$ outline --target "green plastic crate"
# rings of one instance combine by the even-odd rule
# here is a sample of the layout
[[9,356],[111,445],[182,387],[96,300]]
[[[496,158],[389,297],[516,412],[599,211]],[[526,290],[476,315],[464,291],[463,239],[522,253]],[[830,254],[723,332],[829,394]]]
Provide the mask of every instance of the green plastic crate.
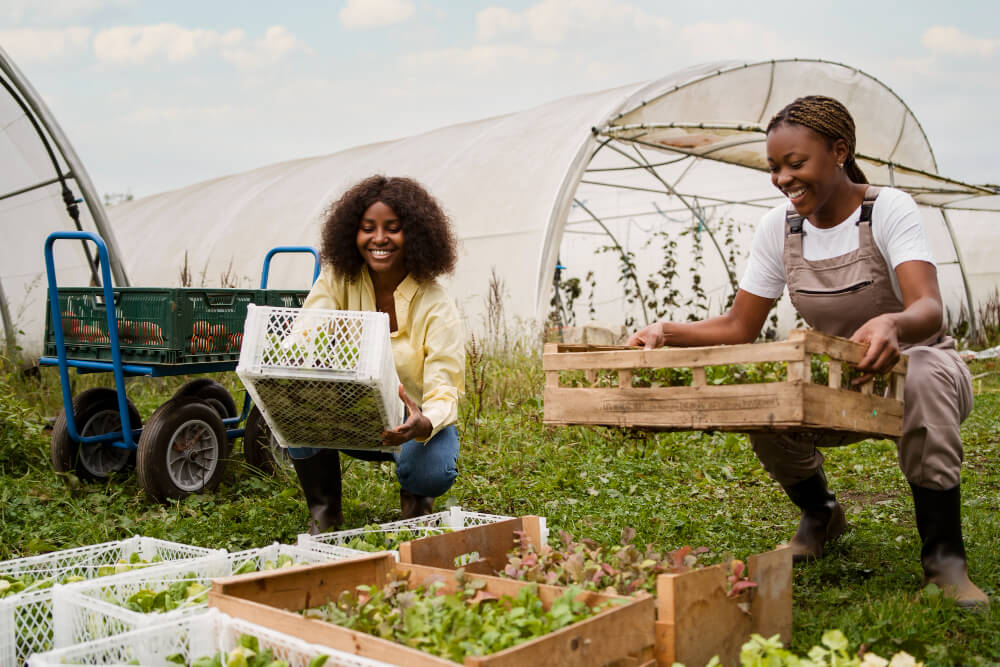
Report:
[[[307,291],[224,288],[150,288],[131,287],[113,289],[122,361],[126,363],[153,364],[189,364],[238,361],[248,304],[302,303]],[[100,287],[58,288],[62,316],[67,357],[71,359],[112,361],[103,291]],[[46,308],[45,348],[47,356],[56,356],[57,352],[49,308]]]

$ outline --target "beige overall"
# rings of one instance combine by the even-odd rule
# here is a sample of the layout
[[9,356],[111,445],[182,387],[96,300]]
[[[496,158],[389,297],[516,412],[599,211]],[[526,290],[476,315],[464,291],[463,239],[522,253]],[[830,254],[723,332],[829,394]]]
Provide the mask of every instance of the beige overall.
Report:
[[[940,333],[921,343],[900,346],[910,357],[904,393],[905,404],[902,436],[897,441],[899,464],[908,482],[930,489],[950,489],[959,485],[963,452],[959,426],[971,411],[973,402],[971,380],[968,369],[955,350],[955,340]],[[889,273],[890,269],[874,242],[871,226],[871,212],[879,189],[869,186],[858,223],[859,249],[837,257],[814,261],[804,259],[802,251],[802,218],[791,209],[787,212],[784,257],[789,295],[794,306],[811,327],[828,334],[849,337],[868,320],[880,314],[903,311],[903,306],[893,291]],[[811,477],[821,466],[825,458],[816,447],[845,445],[863,439],[861,435],[834,433],[766,432],[749,435],[755,452],[770,476],[786,487]]]

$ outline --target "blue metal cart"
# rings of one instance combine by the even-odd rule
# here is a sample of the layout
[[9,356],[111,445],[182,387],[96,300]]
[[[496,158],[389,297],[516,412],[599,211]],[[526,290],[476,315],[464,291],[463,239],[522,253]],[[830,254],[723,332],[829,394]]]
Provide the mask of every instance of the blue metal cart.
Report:
[[[244,449],[248,462],[269,473],[281,464],[281,454],[247,395],[238,414],[233,398],[222,385],[208,378],[197,378],[185,384],[166,402],[157,408],[143,426],[139,412],[126,395],[125,378],[132,376],[158,377],[231,371],[236,369],[238,348],[242,341],[242,320],[238,321],[239,332],[227,331],[230,346],[225,354],[198,354],[201,339],[197,331],[171,332],[173,337],[187,336],[188,359],[197,359],[197,363],[139,363],[123,360],[121,328],[144,328],[146,337],[140,351],[164,357],[162,331],[149,334],[150,323],[134,323],[119,316],[119,301],[143,288],[113,288],[108,252],[104,241],[95,233],[75,231],[51,233],[44,244],[48,284],[50,355],[40,357],[40,364],[59,367],[64,408],[54,424],[51,446],[52,463],[57,472],[73,472],[84,480],[105,480],[134,463],[141,486],[151,498],[161,501],[215,489],[222,477],[233,439],[245,436]],[[67,347],[65,319],[79,336],[80,319],[63,311],[66,301],[61,301],[53,260],[53,243],[62,239],[94,242],[97,247],[103,288],[90,288],[78,298],[89,298],[102,312],[101,335],[92,337],[97,343],[85,347],[101,359],[73,358]],[[320,259],[315,247],[284,246],[271,249],[264,259],[260,288],[240,297],[260,303],[276,297],[301,301],[305,292],[267,290],[270,261],[278,253],[311,253],[314,258],[313,283],[319,275]],[[69,368],[79,373],[112,372],[116,388],[92,388],[72,397]],[[207,295],[210,308],[214,298],[228,306],[226,289]],[[169,307],[176,310],[179,305],[171,301]],[[195,329],[208,323],[196,322]]]

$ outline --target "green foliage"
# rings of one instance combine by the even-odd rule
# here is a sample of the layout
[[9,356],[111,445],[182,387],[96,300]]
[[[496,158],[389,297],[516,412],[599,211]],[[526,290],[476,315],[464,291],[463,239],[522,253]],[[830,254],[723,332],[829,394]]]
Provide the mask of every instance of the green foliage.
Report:
[[4,367],[0,364],[0,475],[22,475],[31,467],[44,463],[48,443],[43,435],[44,421],[40,418],[36,409],[25,399],[22,387],[18,386],[19,380],[13,372],[5,372]]
[[588,617],[597,611],[574,599],[582,590],[571,586],[545,610],[534,585],[524,586],[516,596],[498,596],[485,590],[485,581],[466,577],[461,569],[455,575],[458,585],[454,592],[446,593],[441,579],[411,587],[409,572],[393,571],[382,588],[364,585],[343,592],[335,602],[303,611],[305,615],[390,640],[460,663],[469,655],[488,655],[549,633]]
[[[740,663],[742,667],[885,667],[913,667],[924,664],[915,662],[912,656],[903,651],[896,653],[890,661],[883,658],[872,652],[866,652],[860,657],[850,651],[849,641],[840,630],[833,629],[824,633],[819,645],[814,646],[803,656],[785,649],[778,635],[768,638],[755,634],[751,638],[740,650]],[[719,664],[717,660],[712,660],[707,667],[715,667]]]
[[[289,667],[286,661],[275,658],[273,649],[267,647],[262,649],[258,637],[247,634],[240,634],[235,647],[227,652],[221,651],[211,656],[205,656],[197,658],[191,662],[191,667]],[[328,660],[329,656],[325,654],[319,654],[311,659],[307,667],[321,667]],[[188,665],[181,654],[176,654],[165,659],[169,662],[181,665]]]
[[450,532],[449,528],[420,528],[392,530],[383,529],[377,524],[371,524],[364,527],[364,533],[352,537],[340,546],[361,551],[372,552],[391,550],[398,550],[400,544],[409,541],[435,534]]
[[[123,606],[127,609],[145,614],[152,613],[163,613],[178,609],[204,604],[207,599],[208,587],[196,580],[196,575],[189,573],[179,580],[172,582],[165,587],[140,589],[128,598]],[[117,600],[109,596],[108,601],[114,604],[118,604]]]
[[631,595],[640,591],[655,594],[657,577],[661,574],[683,572],[697,566],[697,555],[708,552],[707,548],[692,549],[684,547],[662,555],[651,544],[642,552],[630,543],[635,536],[635,529],[627,528],[622,531],[621,545],[606,547],[588,539],[577,541],[566,531],[560,531],[561,546],[546,545],[538,549],[531,542],[524,542],[522,533],[515,536],[516,548],[508,556],[507,566],[498,574],[517,580],[563,586],[579,586],[586,589],[614,594]]

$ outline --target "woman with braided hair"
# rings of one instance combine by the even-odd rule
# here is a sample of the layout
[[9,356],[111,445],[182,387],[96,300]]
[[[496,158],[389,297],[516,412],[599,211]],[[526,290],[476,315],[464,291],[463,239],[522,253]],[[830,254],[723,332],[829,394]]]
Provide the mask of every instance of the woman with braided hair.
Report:
[[[756,339],[774,302],[787,286],[792,304],[812,328],[869,345],[857,369],[866,375],[887,372],[905,351],[909,357],[902,436],[897,441],[898,461],[913,493],[925,583],[933,582],[964,607],[986,607],[990,600],[968,577],[961,527],[960,470],[963,454],[959,426],[972,409],[971,378],[950,337],[945,335],[936,269],[915,201],[899,189],[871,187],[855,161],[855,123],[846,108],[837,100],[822,96],[800,97],[779,111],[768,124],[766,148],[772,183],[790,200],[765,214],[756,231],[745,274],[729,312],[698,322],[653,324],[635,333],[627,343],[647,348],[748,343]],[[795,562],[822,556],[826,544],[846,531],[845,513],[828,487],[818,447],[844,445],[864,438],[836,433],[761,432],[749,435],[756,456],[802,512],[798,528],[790,543]]]

